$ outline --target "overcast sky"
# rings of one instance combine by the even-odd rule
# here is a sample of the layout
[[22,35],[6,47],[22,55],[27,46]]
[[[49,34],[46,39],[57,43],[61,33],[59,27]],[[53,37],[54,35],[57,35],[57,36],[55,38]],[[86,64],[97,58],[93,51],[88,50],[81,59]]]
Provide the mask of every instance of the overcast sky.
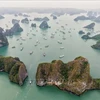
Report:
[[58,0],[52,0],[54,1],[46,0],[16,0],[18,1],[14,0],[9,1],[5,0],[2,1],[0,0],[0,7],[50,7],[57,8],[55,7],[64,8],[85,8],[83,9],[88,8],[96,9],[94,8],[100,8],[100,1],[98,0],[93,1],[95,0],[87,0],[89,1],[85,0],[84,1],[82,0],[76,0],[78,1],[74,0],[69,0],[71,1],[65,0],[64,1]]

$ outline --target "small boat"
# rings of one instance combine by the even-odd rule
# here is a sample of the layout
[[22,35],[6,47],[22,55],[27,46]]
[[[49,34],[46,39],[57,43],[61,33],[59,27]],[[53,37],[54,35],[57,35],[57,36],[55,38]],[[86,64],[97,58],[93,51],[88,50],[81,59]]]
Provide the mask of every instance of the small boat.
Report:
[[64,37],[61,39],[66,40],[66,38]]
[[47,40],[47,38],[45,37],[42,39]]
[[15,46],[11,47],[14,48],[15,48]]
[[33,39],[31,37],[28,39]]
[[22,51],[24,48],[23,47],[19,50]]
[[35,34],[31,34],[35,36],[37,35]]
[[65,55],[61,55],[60,57],[59,55],[59,58],[63,58],[64,56]]
[[30,79],[29,84],[32,84],[33,81],[31,80]]
[[22,43],[19,44],[22,45]]
[[15,40],[18,41],[19,41],[19,39]]
[[45,57],[46,55],[44,52],[43,56]]
[[62,42],[58,40],[58,43],[61,44],[62,44]]
[[50,45],[46,45],[45,48],[48,48],[49,46]]
[[60,47],[60,49],[64,49],[64,47]]
[[30,51],[30,55],[33,54],[33,51]]
[[37,46],[37,44],[33,45],[36,46]]
[[53,34],[51,37],[52,38],[54,38]]

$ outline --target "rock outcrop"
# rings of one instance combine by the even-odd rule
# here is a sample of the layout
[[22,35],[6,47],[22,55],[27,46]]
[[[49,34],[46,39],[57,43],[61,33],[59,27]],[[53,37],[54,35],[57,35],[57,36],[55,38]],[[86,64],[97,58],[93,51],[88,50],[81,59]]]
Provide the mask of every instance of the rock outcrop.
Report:
[[3,32],[4,31],[0,26],[0,48],[4,46],[7,46],[9,44],[7,39]]
[[12,24],[15,24],[20,22],[20,20],[14,19],[12,19]]
[[21,22],[22,23],[29,24],[29,22],[28,18],[24,18],[26,19],[22,19]]
[[38,65],[36,76],[36,84],[39,86],[52,85],[56,86],[60,89],[62,90],[69,91],[77,95],[81,95],[83,93],[88,90],[95,89],[100,89],[100,79],[93,79],[90,75],[90,66],[88,60],[85,58],[80,56],[80,57],[75,58],[74,60],[67,63],[64,63],[60,60],[54,60],[50,63],[42,63]]
[[91,29],[94,29],[95,23],[92,23],[88,25],[83,28]]
[[28,75],[27,72],[26,68],[23,62],[18,59],[20,58],[15,57],[17,58],[10,57],[6,57],[0,56],[0,72],[6,72],[10,75],[9,76],[10,81],[16,83],[20,85],[23,85],[24,81]]
[[45,21],[44,21],[40,24],[39,28],[44,29],[51,28],[47,25],[49,24]]
[[43,17],[45,18],[34,18],[34,21],[49,21],[49,18],[47,17]]
[[13,27],[10,29],[6,29],[5,33],[3,33],[7,36],[10,36],[18,32],[22,32],[23,30],[18,23],[15,23]]

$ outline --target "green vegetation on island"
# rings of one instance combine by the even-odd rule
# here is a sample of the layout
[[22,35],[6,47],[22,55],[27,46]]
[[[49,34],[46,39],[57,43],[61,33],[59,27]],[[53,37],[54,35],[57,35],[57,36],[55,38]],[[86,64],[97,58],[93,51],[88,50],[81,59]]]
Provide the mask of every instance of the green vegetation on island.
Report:
[[93,79],[90,74],[90,66],[88,60],[85,58],[80,56],[80,57],[75,58],[74,60],[67,63],[63,63],[61,60],[54,60],[50,63],[42,63],[38,65],[36,76],[36,83],[38,86],[53,85],[57,86],[58,88],[62,90],[69,91],[77,95],[81,95],[83,93],[88,90],[96,89],[100,89],[100,79]]

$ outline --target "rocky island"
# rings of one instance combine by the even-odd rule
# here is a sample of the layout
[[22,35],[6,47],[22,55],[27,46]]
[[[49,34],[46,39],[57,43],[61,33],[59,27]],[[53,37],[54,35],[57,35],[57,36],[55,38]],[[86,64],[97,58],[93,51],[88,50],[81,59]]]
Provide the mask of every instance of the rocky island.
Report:
[[100,40],[96,42],[97,43],[91,46],[92,48],[100,50]]
[[5,18],[1,15],[0,14],[0,19],[4,19]]
[[36,23],[32,23],[31,26],[32,27],[36,27]]
[[90,66],[88,60],[85,58],[80,56],[80,57],[75,58],[74,60],[67,63],[65,63],[60,60],[54,60],[50,63],[42,63],[38,65],[36,76],[36,82],[37,86],[53,85],[58,87],[58,88],[62,90],[69,91],[77,95],[81,95],[83,93],[88,90],[99,89],[100,89],[100,79],[93,79],[90,74]]
[[85,20],[89,20],[89,18],[83,15],[81,16],[79,16],[74,19],[74,21]]
[[44,21],[40,24],[39,28],[44,29],[50,28],[50,27],[47,22],[48,21]]
[[0,47],[7,46],[9,44],[7,39],[3,32],[4,31],[0,26]]
[[49,21],[49,18],[47,17],[43,17],[45,18],[34,18],[34,21]]
[[79,32],[80,36],[81,34],[85,34],[85,32],[81,30]]
[[16,83],[20,85],[23,85],[24,81],[28,75],[27,72],[26,68],[23,62],[18,59],[20,58],[14,57],[16,58],[10,57],[6,57],[0,56],[0,72],[5,72],[9,74],[9,77],[10,81]]
[[12,24],[19,23],[20,21],[21,20],[13,19],[12,20]]
[[88,25],[83,28],[91,29],[94,29],[95,23],[92,23]]
[[26,19],[22,19],[21,22],[22,23],[29,24],[29,22],[28,18],[24,18]]
[[10,36],[16,33],[21,32],[24,30],[20,27],[19,23],[15,23],[11,29],[5,29],[7,30],[3,33],[7,36]]

